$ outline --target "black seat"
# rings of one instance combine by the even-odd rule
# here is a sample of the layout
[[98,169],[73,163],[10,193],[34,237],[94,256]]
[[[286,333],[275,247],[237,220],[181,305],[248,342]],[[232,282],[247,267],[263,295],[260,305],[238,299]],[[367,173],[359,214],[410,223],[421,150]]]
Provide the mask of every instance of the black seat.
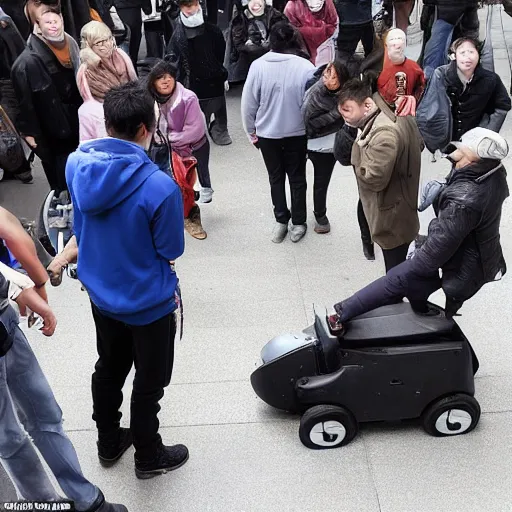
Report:
[[412,309],[409,303],[404,303],[397,304],[380,307],[372,311],[354,318],[346,324],[346,331],[343,337],[343,342],[362,342],[400,340],[411,342],[415,339],[422,340],[449,335],[456,325],[454,321],[446,318],[443,309],[430,304],[431,310],[439,314],[427,315],[417,314]]

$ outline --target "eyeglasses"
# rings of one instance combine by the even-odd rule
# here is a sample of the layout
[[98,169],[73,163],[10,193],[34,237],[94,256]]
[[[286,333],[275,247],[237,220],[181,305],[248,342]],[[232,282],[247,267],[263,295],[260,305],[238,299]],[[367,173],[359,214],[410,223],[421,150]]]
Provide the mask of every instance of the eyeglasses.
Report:
[[112,40],[112,38],[107,38],[109,39],[106,39],[98,41],[92,45],[94,49],[95,48],[102,46],[107,46]]

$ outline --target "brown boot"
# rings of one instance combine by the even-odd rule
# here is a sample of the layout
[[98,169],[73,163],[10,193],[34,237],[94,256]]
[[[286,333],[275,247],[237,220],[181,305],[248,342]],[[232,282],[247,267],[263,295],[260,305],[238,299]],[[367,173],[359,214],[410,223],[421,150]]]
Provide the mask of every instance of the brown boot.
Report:
[[201,222],[201,216],[199,206],[195,205],[190,211],[189,216],[184,220],[185,229],[191,236],[197,239],[202,240],[206,238],[207,234],[203,228]]

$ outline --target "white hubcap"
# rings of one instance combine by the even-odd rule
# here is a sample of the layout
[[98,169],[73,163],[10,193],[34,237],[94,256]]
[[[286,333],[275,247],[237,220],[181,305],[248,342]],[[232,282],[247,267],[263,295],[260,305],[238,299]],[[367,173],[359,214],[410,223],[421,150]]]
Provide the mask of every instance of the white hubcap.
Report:
[[437,431],[446,435],[453,435],[460,434],[468,430],[472,423],[472,417],[468,412],[460,409],[450,409],[450,410],[443,412],[438,418],[435,424]]
[[333,420],[318,423],[310,430],[310,438],[313,443],[319,446],[332,447],[340,444],[346,436],[346,430],[342,423]]

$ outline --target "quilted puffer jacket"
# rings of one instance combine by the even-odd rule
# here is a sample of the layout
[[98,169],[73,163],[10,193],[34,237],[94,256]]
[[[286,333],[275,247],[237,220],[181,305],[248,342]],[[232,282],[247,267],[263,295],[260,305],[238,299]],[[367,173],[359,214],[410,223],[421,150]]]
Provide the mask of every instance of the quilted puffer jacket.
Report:
[[502,164],[495,160],[482,160],[463,168],[452,170],[447,179],[447,183],[434,203],[437,218],[430,223],[427,240],[412,260],[416,271],[420,274],[435,272],[441,267],[443,272],[442,287],[447,297],[460,303],[472,297],[484,284],[497,279],[506,273],[506,266],[500,242],[499,232],[502,204],[509,194],[506,177],[506,172]]
[[344,121],[338,109],[338,101],[339,91],[331,91],[323,84],[322,73],[326,67],[321,67],[315,74],[316,82],[307,90],[302,108],[306,129],[307,138],[312,139],[336,133],[344,125]]
[[480,126],[498,132],[501,128],[508,112],[511,108],[511,100],[499,76],[495,72],[484,69],[481,65],[477,66],[472,80],[464,87],[458,76],[456,62],[454,61],[447,65],[438,67],[433,74],[417,110],[416,117],[418,126],[429,151],[443,150],[451,141],[458,141],[462,135],[473,128]]

